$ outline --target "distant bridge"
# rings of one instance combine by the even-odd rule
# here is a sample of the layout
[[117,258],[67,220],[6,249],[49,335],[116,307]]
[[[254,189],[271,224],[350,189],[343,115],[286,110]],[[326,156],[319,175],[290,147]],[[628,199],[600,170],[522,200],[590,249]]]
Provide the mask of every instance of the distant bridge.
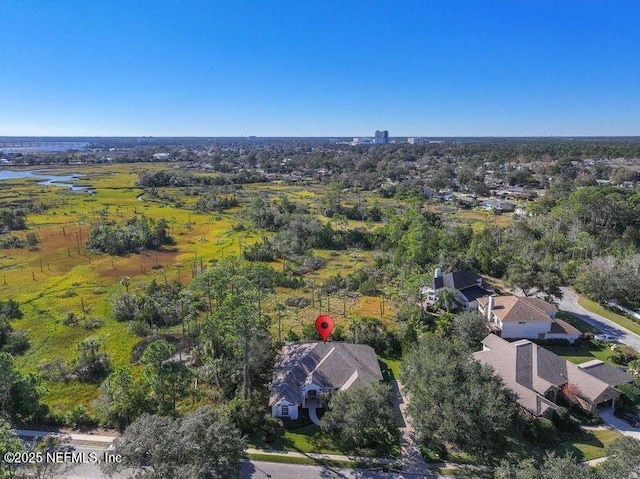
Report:
[[36,150],[58,150],[77,149],[81,149],[87,146],[87,142],[62,141],[42,140],[0,140],[0,149],[22,149],[27,150],[31,149]]

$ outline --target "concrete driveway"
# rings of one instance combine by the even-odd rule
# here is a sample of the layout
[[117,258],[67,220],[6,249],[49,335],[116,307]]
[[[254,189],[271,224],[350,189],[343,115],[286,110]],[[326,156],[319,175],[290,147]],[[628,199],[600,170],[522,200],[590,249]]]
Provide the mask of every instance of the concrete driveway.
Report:
[[608,409],[599,411],[599,414],[606,424],[611,426],[623,434],[640,440],[640,428],[635,428],[626,422],[614,416],[612,407]]
[[640,352],[640,337],[634,333],[606,318],[597,314],[587,310],[577,303],[578,295],[571,288],[562,287],[563,297],[558,305],[559,309],[572,313],[587,323],[599,329],[604,333],[615,337],[620,342],[629,345]]

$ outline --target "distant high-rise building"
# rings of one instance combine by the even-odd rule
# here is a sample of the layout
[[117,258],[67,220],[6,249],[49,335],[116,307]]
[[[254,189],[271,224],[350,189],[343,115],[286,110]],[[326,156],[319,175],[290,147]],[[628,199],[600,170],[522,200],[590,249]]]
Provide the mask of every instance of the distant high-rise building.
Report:
[[387,144],[389,135],[387,130],[381,131],[376,130],[374,136],[374,143],[377,144]]
[[408,143],[413,145],[417,145],[425,143],[425,141],[423,138],[415,137],[409,137],[407,140]]

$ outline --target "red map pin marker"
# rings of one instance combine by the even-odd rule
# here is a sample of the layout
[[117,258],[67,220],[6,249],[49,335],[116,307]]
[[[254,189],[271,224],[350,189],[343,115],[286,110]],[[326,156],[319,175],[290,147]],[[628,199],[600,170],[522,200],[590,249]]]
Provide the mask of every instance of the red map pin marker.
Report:
[[329,316],[325,315],[320,315],[315,321],[315,325],[318,332],[322,338],[325,343],[330,335],[334,327],[334,323],[333,319]]

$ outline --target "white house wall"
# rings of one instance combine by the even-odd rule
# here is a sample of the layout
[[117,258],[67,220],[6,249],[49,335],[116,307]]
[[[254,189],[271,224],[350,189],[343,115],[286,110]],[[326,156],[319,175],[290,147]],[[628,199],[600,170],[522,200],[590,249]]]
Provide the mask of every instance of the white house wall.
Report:
[[531,322],[522,324],[511,322],[505,322],[501,323],[502,331],[501,337],[505,338],[516,338],[537,339],[541,337],[544,338],[551,328],[551,323],[537,322]]

